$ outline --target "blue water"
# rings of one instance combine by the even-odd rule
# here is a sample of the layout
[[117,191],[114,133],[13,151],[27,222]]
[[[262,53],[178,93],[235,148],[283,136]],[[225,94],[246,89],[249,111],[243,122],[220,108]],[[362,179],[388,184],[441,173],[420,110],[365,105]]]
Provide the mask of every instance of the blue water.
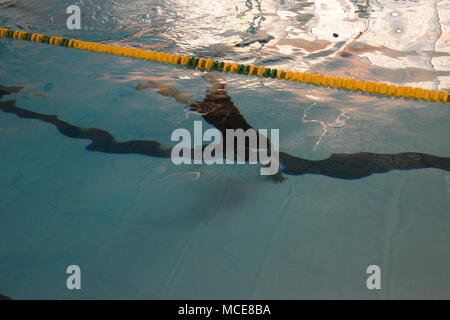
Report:
[[[288,176],[284,183],[278,185],[259,175],[258,165],[174,165],[167,159],[86,151],[88,141],[67,138],[47,123],[0,112],[0,293],[16,299],[146,299],[351,298],[355,299],[450,298],[450,172],[436,169],[393,171],[355,180],[342,180],[319,175]],[[181,1],[41,1],[0,1],[0,26],[56,35],[248,63],[394,83],[449,90],[450,85],[448,1],[363,1],[310,1],[228,1],[212,6],[200,0],[188,5]],[[198,72],[172,66],[9,39],[0,39],[0,85],[25,87],[2,100],[16,100],[17,107],[57,117],[80,127],[105,129],[119,141],[154,140],[170,146],[170,134],[177,128],[193,129],[193,121],[203,119],[198,115],[186,112],[184,106],[150,88],[137,92],[136,86],[150,76],[161,79],[200,101],[208,84]],[[447,104],[385,98],[275,80],[224,74],[229,95],[246,119],[255,128],[280,129],[280,149],[306,159],[323,159],[334,153],[374,152],[381,153],[420,152],[450,158],[450,110]],[[65,29],[65,8],[74,2],[83,9],[82,31]],[[77,264],[82,269],[82,290],[66,289],[66,267]],[[381,267],[381,290],[368,290],[366,269],[370,264]],[[417,32],[418,18],[428,23]]]

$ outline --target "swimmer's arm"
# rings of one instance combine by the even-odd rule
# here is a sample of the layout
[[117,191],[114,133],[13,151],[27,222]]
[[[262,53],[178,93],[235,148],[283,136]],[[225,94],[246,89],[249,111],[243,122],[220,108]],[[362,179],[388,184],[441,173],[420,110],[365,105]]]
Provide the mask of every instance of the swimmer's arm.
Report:
[[157,93],[161,94],[161,95],[174,98],[178,102],[182,104],[190,104],[190,100],[192,96],[191,94],[184,93],[177,90],[173,84],[160,83],[151,78],[145,82],[139,83],[136,88],[138,90],[143,90],[149,87],[151,87],[155,89]]
[[284,176],[283,175],[280,170],[275,174],[266,177],[276,183],[280,183],[284,182],[287,178]]
[[205,72],[203,75],[204,78],[210,83],[212,87],[210,89],[214,90],[219,89],[224,89],[226,81],[216,73],[214,72]]

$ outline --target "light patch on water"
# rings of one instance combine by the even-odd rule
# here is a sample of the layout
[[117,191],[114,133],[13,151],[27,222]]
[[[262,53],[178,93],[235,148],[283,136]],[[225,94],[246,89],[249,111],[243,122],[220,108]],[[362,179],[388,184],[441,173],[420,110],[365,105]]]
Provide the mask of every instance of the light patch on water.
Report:
[[[318,23],[310,31],[319,38],[334,42],[341,41],[344,39],[354,39],[367,28],[367,22],[357,19],[355,7],[352,3],[348,2],[332,0],[315,0],[315,14],[318,18]],[[338,37],[333,36],[333,34],[338,34]]]
[[308,94],[307,94],[304,96],[310,99],[318,101],[323,101],[327,99],[324,98]]
[[291,11],[279,10],[278,9],[277,14],[282,20],[287,20],[289,18],[297,16],[297,14]]
[[303,51],[298,48],[292,45],[278,45],[278,49],[281,54],[285,54],[287,55],[294,54],[292,53]]
[[[441,76],[443,77],[437,77],[438,80],[440,84],[440,87],[445,88],[450,88],[450,77],[446,76]],[[449,60],[449,64],[450,66],[450,62]]]
[[328,132],[330,127],[331,128],[340,128],[345,126],[347,121],[351,118],[344,112],[341,112],[335,119],[334,121],[330,122],[323,121],[318,119],[308,119],[308,112],[316,105],[316,101],[304,110],[304,114],[302,119],[303,123],[316,123],[320,124],[322,128],[322,132],[320,136],[318,138],[313,148],[313,151],[316,151],[319,145],[322,141],[325,136]]
[[302,30],[298,28],[296,28],[292,26],[289,26],[285,28],[284,31],[290,33],[288,32],[298,33],[302,33],[303,30]]
[[198,180],[200,178],[201,174],[200,172],[196,171],[197,172],[192,172],[184,173],[183,177],[184,176],[187,179],[193,181]]
[[405,82],[404,85],[408,86],[417,87],[425,89],[433,90],[434,88],[434,87],[432,83],[428,81],[423,81],[421,82]]
[[[381,55],[377,52],[367,52],[359,55],[366,58],[373,64],[377,66],[381,66],[384,68],[394,69],[407,68],[413,68],[417,67],[417,62],[405,57],[393,57],[385,55]],[[423,66],[427,69],[430,68],[427,66]]]

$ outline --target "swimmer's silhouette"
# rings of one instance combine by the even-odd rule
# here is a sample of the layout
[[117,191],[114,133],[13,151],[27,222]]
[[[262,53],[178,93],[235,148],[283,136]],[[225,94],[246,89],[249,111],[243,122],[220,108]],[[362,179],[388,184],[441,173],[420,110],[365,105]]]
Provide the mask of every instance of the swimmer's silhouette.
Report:
[[[360,153],[345,153],[333,154],[324,160],[309,160],[296,157],[280,151],[280,161],[283,173],[290,175],[317,174],[342,179],[356,179],[363,178],[375,173],[384,173],[393,170],[407,170],[427,168],[435,168],[450,171],[450,158],[411,152],[394,154]],[[36,119],[54,125],[60,133],[71,138],[92,140],[91,144],[87,145],[87,150],[118,154],[140,154],[153,157],[170,158],[171,154],[171,148],[165,147],[160,143],[155,141],[139,141],[117,142],[111,134],[101,129],[91,129],[81,128],[58,119],[57,116],[41,114],[20,108],[15,105],[15,101],[0,101],[0,109],[7,113],[13,113],[22,118],[29,119]],[[203,102],[190,103],[188,95],[179,92],[169,85],[161,84],[153,80],[138,85],[138,89],[143,89],[147,87],[154,87],[160,94],[175,98],[178,102],[188,104],[188,109],[199,112],[206,121],[214,126],[223,133],[227,129],[241,129],[246,130],[252,128],[234,105],[224,89],[224,85],[213,79],[213,75],[208,75],[213,84],[212,88],[207,90],[207,94]],[[0,99],[3,95],[19,91],[20,88],[0,87]],[[280,173],[274,177],[276,181],[281,181],[282,177]]]
[[[267,149],[269,157],[271,154],[271,145],[267,137],[261,135],[249,124],[246,121],[232,101],[225,88],[225,86],[221,80],[215,73],[204,73],[205,78],[210,82],[211,87],[206,90],[206,94],[203,102],[190,102],[191,96],[185,93],[179,92],[173,85],[161,83],[151,79],[144,83],[140,83],[137,87],[138,90],[142,90],[148,87],[153,87],[159,94],[173,98],[178,102],[187,106],[188,110],[193,111],[201,115],[206,122],[212,125],[221,132],[222,137],[221,148],[228,146],[226,130],[230,129],[233,130],[242,129],[243,131],[254,130],[256,138],[256,148]],[[254,152],[250,146],[250,142],[247,138],[243,147],[243,158],[241,160],[248,162],[252,153],[258,161],[259,159],[259,154]],[[234,160],[238,160],[238,140],[235,136],[233,144],[234,150]],[[278,182],[283,180],[282,174],[276,174],[270,177]]]

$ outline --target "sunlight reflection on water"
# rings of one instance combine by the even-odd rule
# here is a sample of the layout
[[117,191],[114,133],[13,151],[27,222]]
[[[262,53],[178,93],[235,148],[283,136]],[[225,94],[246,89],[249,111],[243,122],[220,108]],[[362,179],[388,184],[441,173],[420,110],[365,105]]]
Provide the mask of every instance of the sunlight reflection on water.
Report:
[[1,10],[0,19],[2,25],[51,32],[56,32],[77,37],[116,42],[129,42],[126,44],[167,51],[247,63],[253,63],[279,68],[326,73],[332,75],[418,86],[433,89],[448,89],[450,85],[450,2],[445,0],[395,1],[367,0],[320,0],[312,1],[290,0],[229,0],[212,3],[205,0],[193,0],[188,2],[179,0],[155,1],[140,0],[131,2],[123,0],[109,0],[99,3],[92,0],[81,1],[84,17],[83,30],[72,32],[66,31],[64,8],[70,1],[49,0],[30,3],[26,1],[4,1],[0,3]]

